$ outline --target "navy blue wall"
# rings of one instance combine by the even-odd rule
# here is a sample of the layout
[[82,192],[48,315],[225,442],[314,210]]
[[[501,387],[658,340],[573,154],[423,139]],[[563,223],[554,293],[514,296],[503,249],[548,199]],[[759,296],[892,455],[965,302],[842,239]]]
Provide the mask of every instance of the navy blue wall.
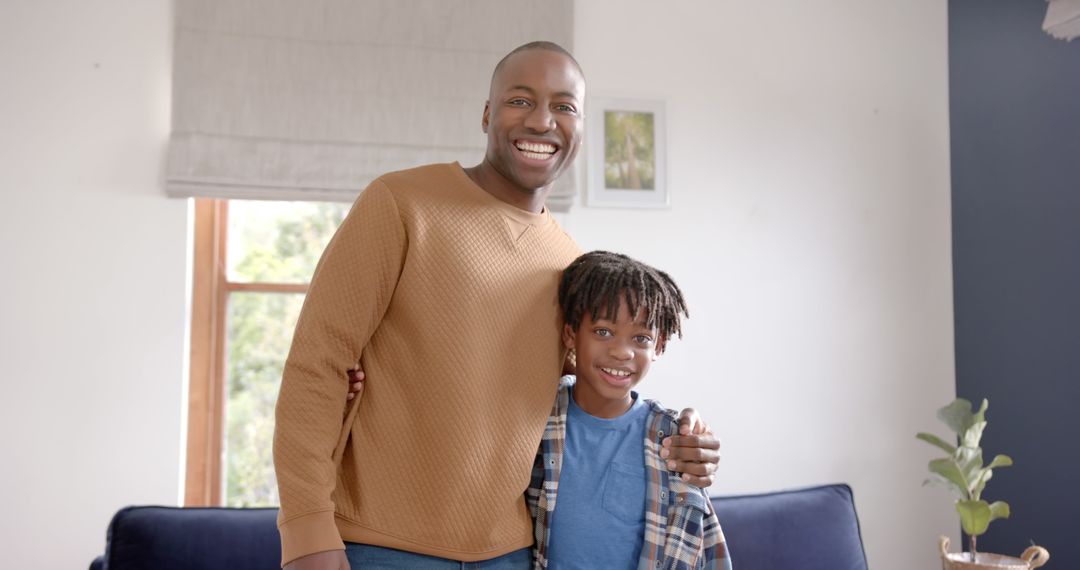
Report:
[[1033,540],[1051,551],[1050,568],[1080,568],[1080,253],[1080,39],[1067,44],[1040,31],[1047,4],[1040,0],[949,0],[949,35],[953,245],[957,395],[973,400],[989,397],[989,428],[983,437],[985,452],[1011,454],[1016,466],[996,471],[983,498],[1008,501],[1013,509],[1012,519],[995,522],[979,544],[981,550],[1017,555]]

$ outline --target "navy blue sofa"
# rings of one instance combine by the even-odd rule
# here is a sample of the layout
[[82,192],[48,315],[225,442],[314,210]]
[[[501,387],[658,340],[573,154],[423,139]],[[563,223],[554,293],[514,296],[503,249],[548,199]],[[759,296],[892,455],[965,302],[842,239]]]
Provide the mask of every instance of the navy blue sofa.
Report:
[[[712,498],[736,570],[868,570],[851,489],[844,483],[761,494]],[[276,524],[277,509],[187,508],[142,506],[124,508],[114,516],[108,528],[105,554],[92,561],[91,570],[220,570],[275,569],[279,567],[280,544]]]

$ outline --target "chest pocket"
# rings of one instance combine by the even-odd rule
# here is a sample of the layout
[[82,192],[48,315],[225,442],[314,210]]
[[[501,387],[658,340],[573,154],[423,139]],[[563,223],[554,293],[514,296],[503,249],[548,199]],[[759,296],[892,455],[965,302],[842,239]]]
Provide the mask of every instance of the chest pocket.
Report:
[[604,487],[601,503],[605,511],[620,520],[630,523],[642,522],[644,520],[645,498],[644,466],[630,466],[611,462],[605,475]]

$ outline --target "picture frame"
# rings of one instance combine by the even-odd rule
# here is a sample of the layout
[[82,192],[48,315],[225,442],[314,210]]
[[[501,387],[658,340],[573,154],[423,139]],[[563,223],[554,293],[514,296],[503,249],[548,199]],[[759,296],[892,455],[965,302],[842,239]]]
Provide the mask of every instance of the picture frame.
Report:
[[669,208],[670,203],[666,177],[666,127],[665,104],[663,100],[612,98],[590,98],[587,105],[587,182],[586,205],[592,207],[638,208]]

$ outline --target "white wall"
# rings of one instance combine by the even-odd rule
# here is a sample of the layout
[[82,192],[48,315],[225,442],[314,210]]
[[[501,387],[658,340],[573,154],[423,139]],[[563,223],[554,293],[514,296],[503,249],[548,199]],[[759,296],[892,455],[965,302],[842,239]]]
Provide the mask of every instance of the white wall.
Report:
[[[930,450],[919,447],[912,434],[936,426],[932,411],[953,396],[948,183],[945,5],[940,1],[845,0],[810,2],[578,1],[576,50],[595,94],[664,98],[668,107],[671,210],[629,211],[577,207],[562,220],[584,248],[609,248],[629,253],[670,271],[688,292],[692,313],[684,340],[674,344],[642,389],[672,406],[695,404],[726,440],[717,493],[756,491],[842,480],[853,485],[873,569],[934,568],[934,537],[957,527],[943,491],[920,487]],[[168,124],[171,16],[168,0],[116,0],[106,4],[51,0],[38,3],[3,3],[0,14],[0,68],[7,72],[0,100],[0,234],[4,248],[0,285],[0,354],[3,364],[0,410],[0,493],[8,514],[0,522],[7,567],[80,568],[102,549],[110,515],[124,504],[176,503],[179,492],[185,317],[186,204],[161,197],[160,175]]]
[[623,251],[669,271],[687,293],[691,312],[683,341],[675,343],[641,388],[670,406],[696,405],[724,439],[722,468],[713,493],[728,494],[843,481],[853,486],[871,569],[935,568],[934,549],[938,533],[955,534],[958,525],[944,490],[921,487],[931,450],[913,437],[916,431],[936,429],[934,411],[954,397],[949,196],[946,4],[936,0],[832,0],[828,2],[602,1],[577,2],[575,52],[586,73],[590,95],[663,98],[667,103],[671,209],[638,211],[578,207],[560,220],[584,248]]
[[0,241],[3,245],[0,284],[0,486],[4,568],[84,568],[104,548],[106,527],[113,512],[128,504],[178,503],[185,312],[186,202],[163,198],[160,181],[169,117],[171,14],[168,0],[119,0],[100,2],[48,0],[43,2],[4,2],[0,8],[0,68],[5,72],[0,97]]

